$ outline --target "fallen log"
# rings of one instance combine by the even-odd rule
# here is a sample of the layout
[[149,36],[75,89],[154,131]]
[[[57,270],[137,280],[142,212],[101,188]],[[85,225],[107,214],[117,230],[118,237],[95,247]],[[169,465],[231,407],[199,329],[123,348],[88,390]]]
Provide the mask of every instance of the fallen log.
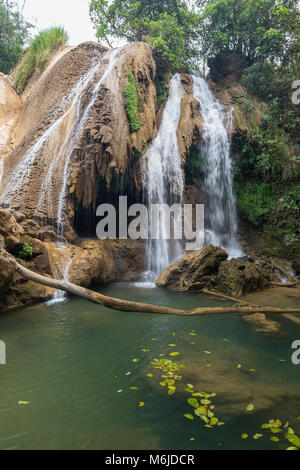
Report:
[[237,313],[241,314],[262,313],[275,313],[279,314],[294,313],[300,313],[300,309],[282,309],[270,307],[256,306],[244,306],[222,307],[210,308],[206,307],[202,308],[197,308],[189,311],[137,302],[123,300],[106,296],[96,292],[76,285],[64,280],[56,280],[36,273],[26,268],[20,264],[16,262],[16,268],[20,275],[26,279],[55,289],[62,290],[66,292],[86,299],[91,302],[102,305],[110,309],[129,312],[149,313],[178,315],[193,316],[208,315]]

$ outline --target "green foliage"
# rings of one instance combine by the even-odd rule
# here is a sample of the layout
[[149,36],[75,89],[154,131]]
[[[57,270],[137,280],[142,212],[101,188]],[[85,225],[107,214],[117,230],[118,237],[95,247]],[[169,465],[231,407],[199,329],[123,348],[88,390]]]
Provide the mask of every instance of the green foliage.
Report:
[[32,75],[37,71],[43,69],[53,53],[66,43],[68,38],[67,34],[63,27],[51,27],[39,33],[35,38],[31,40],[29,49],[16,76],[15,85],[18,92],[22,92],[23,91]]
[[17,257],[21,259],[26,261],[27,260],[31,258],[32,258],[33,252],[33,248],[26,242],[24,242],[22,250],[18,253]]
[[125,97],[126,101],[125,105],[128,118],[130,124],[131,132],[136,132],[140,129],[141,125],[138,116],[138,101],[137,84],[134,76],[131,71],[127,71],[126,76],[127,74],[127,83],[124,88],[123,93]]
[[290,60],[289,56],[294,54],[297,49],[299,53],[299,38],[297,34],[298,14],[298,0],[283,0],[275,2],[271,0],[208,0],[197,2],[204,6],[201,21],[203,29],[203,51],[206,57],[214,57],[219,54],[235,53],[248,59],[249,66],[256,61],[272,63],[274,65],[279,62],[284,63]]
[[8,0],[0,0],[0,73],[8,74],[12,68],[16,65],[23,51],[23,47],[29,35],[29,31],[32,26],[24,20],[21,13],[18,10],[17,2]]
[[271,188],[269,184],[265,183],[247,182],[249,183],[238,185],[237,183],[236,187],[239,207],[243,216],[249,220],[253,225],[258,226],[262,226],[266,220],[268,216],[274,207]]
[[150,43],[155,53],[159,67],[174,71],[184,67],[189,67],[198,53],[198,47],[197,40],[199,36],[199,16],[184,0],[147,0],[143,1],[125,0],[90,0],[90,15],[96,29],[96,33],[99,40],[106,40],[109,44],[109,37],[125,39],[130,42],[145,40]]
[[185,166],[185,173],[186,183],[189,184],[193,184],[198,180],[203,177],[204,167],[204,159],[200,149],[198,148],[194,148],[196,149],[192,149],[189,155],[187,155]]

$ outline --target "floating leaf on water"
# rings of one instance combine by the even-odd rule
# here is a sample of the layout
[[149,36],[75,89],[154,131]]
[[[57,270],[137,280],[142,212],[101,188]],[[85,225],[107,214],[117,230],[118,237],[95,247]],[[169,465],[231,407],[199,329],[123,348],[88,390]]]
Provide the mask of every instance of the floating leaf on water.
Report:
[[118,379],[118,376],[116,375],[112,377],[115,379]]
[[293,446],[291,447],[289,447],[285,450],[298,450],[298,448]]
[[209,428],[213,428],[213,426],[208,424],[206,424],[205,427]]
[[249,412],[254,410],[254,405],[253,404],[249,404],[246,408],[247,412],[248,410]]
[[176,389],[176,388],[172,389],[169,389],[168,392],[169,395],[173,395],[175,393]]
[[135,363],[136,363],[140,361],[140,359],[139,358],[135,358],[131,361]]
[[199,403],[198,403],[197,399],[193,398],[190,398],[187,400],[189,405],[194,406],[192,407],[197,408],[199,407]]
[[275,428],[271,428],[271,432],[274,433],[279,433],[283,431],[279,428],[277,427],[276,427]]
[[194,441],[196,439],[192,437],[192,438],[189,439],[192,441]]
[[247,439],[249,437],[248,434],[245,433],[241,435],[242,440],[243,439]]
[[262,436],[264,435],[257,433],[253,436],[254,437],[252,438],[256,440],[262,438],[260,437],[264,437]]
[[[285,437],[295,446],[299,448],[300,448],[300,438],[296,435],[294,433],[292,429],[290,428],[289,429],[288,433],[285,434]],[[291,429],[291,431],[289,430]]]
[[213,354],[209,351],[203,351],[204,353],[210,355],[208,354]]
[[149,349],[145,349],[145,348],[140,351],[144,352],[148,352],[151,350]]
[[138,390],[138,387],[129,387],[130,390]]
[[122,393],[124,391],[121,389],[116,392],[118,393]]
[[173,338],[175,335],[176,337],[176,333],[172,333]]
[[139,402],[138,406],[141,407],[142,407],[146,404],[143,402]]
[[199,415],[199,416],[207,425],[209,422],[208,416],[207,418],[205,415]]
[[167,346],[172,347],[176,347],[176,344],[170,344]]
[[243,365],[239,364],[237,365],[237,369],[239,369],[243,367],[241,366]]
[[286,362],[286,360],[284,359],[278,359],[279,362]]
[[211,403],[211,401],[207,399],[202,399],[201,402],[201,404],[206,405],[210,405]]
[[218,424],[218,426],[222,426],[226,424],[223,422],[218,422],[217,426]]
[[190,336],[196,336],[197,334],[193,332],[189,333]]
[[211,364],[206,364],[206,367],[211,367],[213,365]]
[[281,440],[279,438],[275,436],[272,436],[271,435],[270,440],[274,442],[278,442]]
[[194,420],[194,416],[193,415],[188,413],[189,414],[185,414],[184,417],[188,418],[186,419]]
[[21,400],[17,403],[20,405],[27,405],[31,402],[27,401],[23,401]]
[[249,369],[250,372],[256,372],[256,369]]
[[160,382],[160,384],[163,388],[164,387],[166,386],[166,382],[164,381],[165,382]]
[[219,420],[217,417],[212,417],[210,422],[213,426],[217,424]]
[[194,385],[192,384],[187,384],[187,388],[192,389],[194,388]]
[[173,357],[173,356],[177,356],[181,353],[177,352],[173,352],[169,354],[169,355]]
[[154,375],[150,373],[146,375],[151,378],[155,376]]
[[207,408],[203,406],[199,406],[198,408],[194,410],[194,413],[198,416],[205,416],[209,413],[208,412]]
[[226,342],[230,342],[230,340],[226,338],[223,338],[223,341]]

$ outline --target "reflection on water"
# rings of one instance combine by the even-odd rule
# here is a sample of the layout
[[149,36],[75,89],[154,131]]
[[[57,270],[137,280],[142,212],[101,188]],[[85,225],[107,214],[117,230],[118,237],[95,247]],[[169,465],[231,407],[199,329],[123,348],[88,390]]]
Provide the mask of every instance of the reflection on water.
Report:
[[[270,449],[289,447],[286,442],[273,443],[267,435],[256,441],[251,437],[261,430],[260,425],[272,418],[288,419],[300,433],[300,422],[294,419],[300,415],[300,368],[291,364],[291,343],[300,336],[300,327],[285,319],[279,319],[282,326],[282,335],[268,337],[258,334],[237,315],[208,317],[186,317],[117,312],[87,302],[82,299],[73,299],[67,302],[50,306],[42,305],[27,308],[2,316],[0,320],[0,336],[7,344],[7,366],[0,366],[1,393],[0,408],[0,449]],[[216,414],[226,422],[223,427],[205,428],[200,420],[189,421],[183,415],[191,411],[185,392],[179,388],[174,395],[169,396],[156,379],[147,377],[152,358],[169,357],[171,349],[169,344],[176,344],[176,349],[180,354],[176,359],[185,365],[182,381],[192,380],[197,388],[214,387],[207,392],[216,392]],[[229,303],[199,294],[173,293],[158,289],[138,288],[132,285],[119,284],[105,289],[104,293],[122,298],[188,309],[198,306],[230,305]],[[244,409],[251,401],[255,406],[255,412],[247,413]],[[248,433],[250,437],[246,440],[241,439],[241,433]],[[142,407],[137,406],[141,401],[146,404]],[[239,363],[243,369],[236,369]]]

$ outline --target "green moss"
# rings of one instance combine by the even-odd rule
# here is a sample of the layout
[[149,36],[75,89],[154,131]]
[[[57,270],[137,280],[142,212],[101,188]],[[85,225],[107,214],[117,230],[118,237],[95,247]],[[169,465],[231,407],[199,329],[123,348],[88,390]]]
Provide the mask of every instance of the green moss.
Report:
[[126,110],[130,125],[131,132],[137,132],[141,128],[141,124],[138,117],[138,101],[137,84],[134,76],[131,71],[127,71],[126,75],[128,80],[124,88],[123,92],[125,99],[125,104]]

